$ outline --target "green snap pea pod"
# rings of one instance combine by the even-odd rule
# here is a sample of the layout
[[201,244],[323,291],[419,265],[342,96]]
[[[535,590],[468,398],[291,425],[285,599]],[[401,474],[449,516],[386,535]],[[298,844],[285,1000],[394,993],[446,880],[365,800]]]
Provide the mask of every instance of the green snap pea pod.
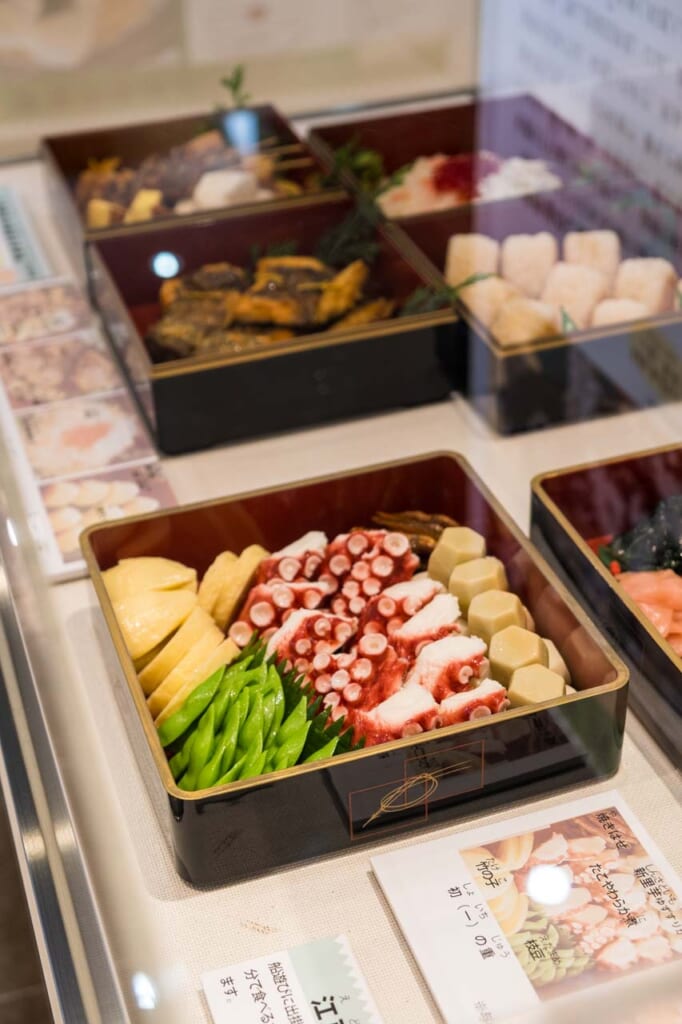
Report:
[[237,760],[230,770],[223,775],[215,784],[215,786],[220,786],[225,785],[239,778],[242,769],[246,761],[246,754]]
[[253,688],[251,701],[247,717],[241,727],[238,740],[239,747],[245,750],[250,750],[257,739],[260,747],[259,752],[263,749],[263,719],[264,715],[262,687]]
[[246,763],[245,763],[239,776],[240,780],[251,778],[262,774],[266,759],[266,752],[264,751],[249,765],[248,759]]
[[239,711],[239,728],[240,730],[248,715],[251,698],[251,690],[247,687],[242,690],[242,691],[236,701],[236,705]]
[[266,693],[264,699],[264,749],[269,748],[281,724],[285,705],[284,693],[280,677],[274,665],[268,668]]
[[183,775],[187,768],[189,763],[189,752],[182,748],[169,760],[169,766],[173,777],[176,781]]
[[159,728],[158,733],[162,746],[166,747],[185,732],[188,727],[205,711],[215,696],[224,674],[224,668],[220,668],[192,691],[179,709],[166,719]]
[[253,658],[250,654],[249,656],[240,658],[228,666],[225,671],[224,681],[229,682],[234,677],[246,671],[252,663]]
[[246,758],[239,776],[240,779],[245,777],[245,773],[250,773],[254,764],[262,762],[264,764],[266,758],[261,756],[267,753],[262,750],[262,740],[259,733],[255,738],[253,742],[246,751]]
[[215,714],[213,705],[210,705],[200,721],[194,742],[191,748],[188,769],[185,776],[188,783],[187,788],[195,789],[199,773],[210,757],[215,738],[214,729]]
[[303,726],[306,721],[307,711],[307,699],[304,694],[298,703],[279,728],[274,741],[276,746],[279,747],[292,735]]
[[334,737],[333,739],[306,758],[302,763],[306,764],[332,757],[338,744],[338,737]]
[[226,721],[225,727],[219,734],[216,739],[213,751],[198,775],[196,788],[201,790],[213,786],[218,778],[231,766],[236,748],[238,729],[238,709],[234,705]]
[[276,771],[293,766],[297,761],[303,750],[311,723],[307,720],[303,726],[289,736],[279,747],[274,762],[274,770]]
[[240,727],[240,712],[238,703],[234,703],[230,709],[227,715],[223,731],[224,746],[219,773],[221,775],[226,773],[232,766],[235,761],[237,753],[237,745]]

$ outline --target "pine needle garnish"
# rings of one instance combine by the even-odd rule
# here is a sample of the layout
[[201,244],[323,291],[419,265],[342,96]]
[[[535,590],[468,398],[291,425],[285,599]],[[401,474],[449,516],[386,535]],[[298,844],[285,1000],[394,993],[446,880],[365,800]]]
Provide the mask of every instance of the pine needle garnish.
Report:
[[378,151],[361,146],[358,137],[354,136],[346,143],[335,150],[333,156],[333,166],[323,180],[324,187],[332,187],[341,184],[344,172],[351,173],[368,193],[374,194],[379,187],[384,177],[384,171],[383,158]]
[[399,316],[405,316],[433,312],[449,305],[454,305],[458,299],[461,290],[480,281],[495,276],[491,273],[478,273],[471,275],[456,286],[443,285],[437,288],[433,287],[419,287],[407,298],[400,311]]
[[377,217],[374,205],[361,202],[344,220],[324,234],[317,245],[315,256],[330,267],[342,268],[360,259],[370,265],[374,262],[381,248],[375,237],[375,228]]

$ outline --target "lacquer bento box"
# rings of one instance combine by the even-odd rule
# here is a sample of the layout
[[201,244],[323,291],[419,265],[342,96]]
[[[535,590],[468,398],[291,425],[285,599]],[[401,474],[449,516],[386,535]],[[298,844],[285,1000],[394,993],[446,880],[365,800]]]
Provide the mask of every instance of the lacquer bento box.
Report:
[[361,118],[351,118],[314,126],[309,135],[310,145],[341,182],[357,193],[371,192],[385,216],[399,220],[426,213],[434,214],[458,206],[491,201],[560,188],[579,183],[633,179],[589,139],[532,96],[523,94],[499,99],[481,99]]
[[172,454],[268,433],[438,400],[447,397],[451,387],[444,356],[451,346],[455,315],[446,297],[438,298],[428,311],[413,311],[411,302],[429,287],[428,275],[422,273],[419,260],[403,254],[390,229],[366,220],[350,199],[301,199],[286,208],[253,211],[216,221],[157,228],[133,235],[122,231],[90,245],[92,293],[113,346],[128,373],[162,451]]
[[308,146],[300,140],[289,121],[273,106],[264,105],[238,109],[219,109],[207,114],[129,125],[121,125],[44,138],[41,149],[55,221],[69,250],[78,258],[85,241],[102,236],[113,227],[137,232],[157,223],[203,217],[318,193],[326,188],[324,168]]
[[[94,527],[81,538],[85,557],[128,690],[121,701],[143,775],[156,774],[167,795],[178,872],[195,884],[221,884],[435,824],[615,772],[619,764],[627,702],[627,671],[579,607],[460,455],[442,452]],[[211,677],[204,681],[177,668],[163,679],[183,638],[209,613],[227,638],[211,637]],[[158,626],[157,601],[191,616],[166,644],[145,653],[158,637],[139,633],[141,619]],[[160,571],[174,590],[137,592],[131,582]],[[282,681],[287,703],[277,718],[273,701]],[[489,637],[489,649],[473,629]]]
[[682,512],[682,447],[676,445],[538,475],[532,482],[532,537],[538,546],[569,582],[575,595],[585,602],[623,656],[631,673],[631,703],[636,713],[675,763],[682,763]]
[[466,358],[466,367],[457,362],[452,371],[454,383],[496,431],[506,434],[661,404],[682,398],[682,379],[678,371],[682,354],[682,295],[679,282],[682,266],[678,213],[673,207],[641,190],[624,189],[618,184],[603,183],[409,218],[397,227],[428,260],[451,295],[459,315],[456,346],[450,351]]

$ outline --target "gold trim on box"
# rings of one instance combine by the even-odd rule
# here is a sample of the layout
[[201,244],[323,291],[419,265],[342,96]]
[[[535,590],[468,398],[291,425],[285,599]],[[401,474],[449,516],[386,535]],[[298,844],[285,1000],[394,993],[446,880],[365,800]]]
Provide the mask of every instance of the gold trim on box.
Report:
[[531,481],[531,492],[554,518],[558,525],[562,528],[581,554],[585,556],[613,592],[618,596],[630,613],[662,651],[673,663],[679,672],[682,673],[682,659],[667,642],[651,621],[622,587],[617,583],[617,579],[601,561],[587,542],[544,490],[544,481],[562,476],[600,468],[600,467],[652,456],[681,449],[678,443],[643,450],[624,456],[617,456],[591,462],[587,462],[535,475]]
[[497,713],[488,719],[470,721],[420,734],[419,741],[422,745],[488,727],[500,720],[524,717],[546,709],[620,689],[628,684],[629,674],[625,664],[603,637],[542,556],[506,513],[464,457],[455,452],[438,450],[420,456],[384,462],[291,482],[277,487],[265,487],[215,499],[183,505],[171,510],[162,510],[92,526],[81,533],[80,542],[85,561],[131,694],[138,711],[155,762],[168,796],[184,801],[196,801],[266,785],[273,781],[352,762],[414,745],[415,737],[407,737],[333,757],[326,761],[293,767],[258,777],[198,791],[184,791],[176,785],[160,742],[131,658],[128,652],[89,539],[97,532],[122,525],[164,518],[195,509],[222,505],[227,501],[238,501],[369,472],[446,457],[458,463],[509,530],[519,545],[537,567],[602,651],[616,673],[616,678],[610,682],[553,700]]

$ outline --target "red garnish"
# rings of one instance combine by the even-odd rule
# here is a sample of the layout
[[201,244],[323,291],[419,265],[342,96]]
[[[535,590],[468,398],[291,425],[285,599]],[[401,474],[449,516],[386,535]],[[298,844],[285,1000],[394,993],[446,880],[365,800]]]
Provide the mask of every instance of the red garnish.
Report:
[[612,560],[610,563],[609,568],[612,574],[615,576],[619,575],[622,571],[622,568],[620,564],[617,560]]
[[481,153],[445,157],[435,168],[432,179],[434,190],[438,192],[456,192],[465,200],[470,200],[476,196],[480,181],[499,168],[501,162],[493,154]]

